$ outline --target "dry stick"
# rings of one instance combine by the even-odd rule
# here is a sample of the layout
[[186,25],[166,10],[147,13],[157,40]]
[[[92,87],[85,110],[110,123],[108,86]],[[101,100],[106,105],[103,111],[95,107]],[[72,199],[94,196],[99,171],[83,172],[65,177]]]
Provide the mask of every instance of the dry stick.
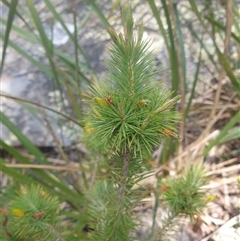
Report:
[[202,189],[207,189],[211,190],[220,187],[218,188],[222,188],[222,185],[225,184],[236,183],[236,181],[239,177],[239,175],[234,175],[236,176],[231,176],[231,177],[226,179],[226,177],[224,180],[221,178],[214,179],[214,181],[212,181],[207,185],[203,186]]
[[[48,162],[60,165],[61,163],[61,165],[65,165],[66,163],[65,161],[61,159],[51,158],[47,157],[49,158],[46,158],[46,159]],[[21,155],[28,158],[29,159],[34,160],[36,157],[34,155],[27,153],[21,153]],[[74,163],[73,160],[72,162]]]
[[229,229],[229,228],[234,226],[234,225],[238,224],[240,218],[240,214],[239,214],[228,221],[219,228],[212,233],[206,237],[200,240],[203,241],[207,241],[215,234],[220,231],[225,229]]
[[[228,207],[230,207],[230,202],[229,193],[229,189],[228,185],[224,183],[223,187],[224,201],[224,208],[229,211],[230,211]],[[225,179],[227,179],[227,175],[226,175],[227,173],[223,171],[222,173],[222,177],[225,182]]]
[[4,218],[2,221],[2,228],[6,236],[11,237],[13,236],[8,232],[7,226],[8,222],[8,218],[5,210],[1,209],[0,210],[0,214],[2,214]]
[[208,176],[219,174],[223,174],[227,172],[237,172],[235,171],[239,172],[240,171],[240,167],[238,163],[237,165],[233,165],[226,167],[222,167],[222,168],[217,170],[211,171],[208,172],[207,175]]
[[[219,169],[227,165],[229,165],[237,161],[239,161],[239,158],[237,157],[235,158],[233,158],[226,161],[220,163],[215,166],[216,169]],[[239,167],[240,169],[240,166]]]
[[[182,157],[187,155],[189,151],[198,145],[204,138],[209,132],[212,127],[221,115],[228,108],[226,107],[222,109],[221,109],[217,116],[212,120],[211,120],[214,116],[216,111],[219,100],[222,87],[222,82],[221,82],[224,75],[224,67],[222,67],[219,76],[219,85],[217,91],[213,108],[210,117],[210,121],[209,123],[203,132],[196,141],[189,146],[180,154],[175,158],[171,161],[175,161]],[[232,13],[231,15],[232,9],[232,5],[231,0],[227,1],[226,2],[226,13],[227,19],[225,32],[224,49],[224,56],[226,57],[228,53],[228,48],[231,35],[232,17]],[[202,149],[203,149],[204,145],[203,144]],[[233,99],[233,98],[234,97],[230,98]],[[203,151],[201,150],[199,150],[199,151]]]
[[[199,111],[198,112],[204,111],[208,111],[212,109],[212,107],[210,106],[204,106],[200,108],[194,110],[195,112]],[[228,107],[229,109],[238,110],[239,110],[239,108],[240,104],[229,104]],[[222,105],[219,104],[217,108],[219,110],[221,110],[224,106],[225,108],[226,104],[222,104]]]
[[[171,162],[178,160],[178,158],[186,156],[189,152],[193,152],[199,145],[205,146],[206,140],[207,142],[209,138],[207,136],[205,139],[203,135],[201,135],[198,139],[186,148],[182,153],[171,160]],[[225,105],[219,112],[212,121],[209,122],[209,126],[213,126],[219,118],[221,118],[222,115],[228,107],[228,105]],[[235,94],[230,98],[229,102],[230,102],[235,98],[236,94]]]
[[52,170],[65,171],[78,172],[81,170],[77,167],[61,166],[44,165],[30,164],[5,164],[6,167],[14,168],[31,169],[45,169]]
[[[185,86],[183,78],[183,73],[181,65],[180,51],[178,43],[178,39],[177,30],[176,21],[174,13],[173,5],[172,0],[169,0],[169,4],[168,7],[170,15],[170,20],[173,27],[173,31],[175,46],[177,56],[178,68],[179,84],[180,82],[179,88],[181,97],[180,104],[180,112],[183,113],[184,113],[185,100]],[[180,123],[179,130],[179,135],[182,137],[183,137],[184,133],[184,128],[185,122],[184,117],[183,119]],[[178,155],[182,155],[181,154],[183,151],[183,138],[181,138],[179,141]],[[178,166],[177,169],[180,170],[181,170],[182,166],[182,158],[179,158],[178,162]]]
[[[219,119],[220,119],[225,111],[226,110],[229,108],[229,104],[228,106],[227,104],[221,108],[217,115],[218,116],[213,117],[212,121],[211,118],[208,125],[209,127],[209,128],[206,132],[207,127],[203,132],[202,135],[197,139],[200,140],[206,136],[206,135],[212,127],[217,121]],[[234,99],[237,94],[236,93],[229,99],[229,103],[230,102]]]
[[[188,154],[193,152],[194,151],[201,145],[203,145],[204,146],[206,142],[210,139],[211,139],[212,135],[209,136],[204,138],[200,136],[196,141],[191,144],[186,148],[185,148],[184,152],[183,152],[179,155],[172,159],[171,162],[173,162],[179,159],[180,158],[182,158]],[[219,117],[224,112],[226,108],[223,108],[218,114],[215,119],[214,121],[213,119],[214,123],[215,123],[215,122]],[[158,173],[158,170],[157,171]]]

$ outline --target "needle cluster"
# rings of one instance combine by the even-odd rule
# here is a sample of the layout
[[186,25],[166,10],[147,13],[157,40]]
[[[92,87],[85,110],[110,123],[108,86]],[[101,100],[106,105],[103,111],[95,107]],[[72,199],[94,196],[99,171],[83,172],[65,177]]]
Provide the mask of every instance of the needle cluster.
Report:
[[22,187],[18,193],[11,202],[10,207],[10,214],[9,225],[8,225],[11,236],[16,237],[17,240],[53,240],[56,238],[58,231],[54,229],[57,219],[57,215],[59,206],[59,202],[56,197],[52,197],[48,192],[41,187],[32,185],[31,187]]
[[136,157],[149,156],[152,152],[152,148],[160,143],[166,136],[175,135],[175,122],[181,118],[179,114],[171,109],[180,97],[178,95],[171,99],[173,93],[163,89],[160,83],[156,76],[157,72],[152,54],[149,50],[149,41],[143,40],[143,24],[138,25],[137,37],[134,36],[134,26],[131,9],[126,7],[122,14],[124,29],[124,33],[117,34],[113,28],[109,28],[108,32],[112,40],[110,54],[110,58],[108,62],[108,72],[103,80],[91,86],[87,94],[90,107],[85,127],[86,139],[94,147],[106,152],[125,153],[128,149]]

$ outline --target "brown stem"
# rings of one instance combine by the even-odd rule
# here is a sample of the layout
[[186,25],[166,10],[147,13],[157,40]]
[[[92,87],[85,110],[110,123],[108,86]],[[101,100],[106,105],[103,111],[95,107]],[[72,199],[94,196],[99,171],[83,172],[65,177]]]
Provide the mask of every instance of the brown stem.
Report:
[[[127,150],[125,154],[123,156],[123,160],[122,173],[121,186],[119,194],[119,203],[120,205],[118,206],[122,207],[123,205],[125,195],[125,191],[127,182],[128,169],[129,165],[130,152]],[[119,210],[121,209],[120,207]]]
[[9,233],[7,228],[8,218],[6,214],[6,211],[2,209],[0,209],[0,212],[4,217],[2,224],[2,227],[4,232],[7,237],[11,237],[13,236]]

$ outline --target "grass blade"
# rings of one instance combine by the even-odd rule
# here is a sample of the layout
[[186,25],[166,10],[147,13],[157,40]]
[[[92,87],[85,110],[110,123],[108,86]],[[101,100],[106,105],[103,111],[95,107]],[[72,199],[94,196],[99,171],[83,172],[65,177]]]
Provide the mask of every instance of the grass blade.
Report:
[[194,97],[195,89],[197,84],[199,71],[200,70],[201,62],[201,58],[203,46],[202,39],[201,40],[200,45],[201,43],[200,50],[198,58],[198,62],[196,71],[193,84],[187,106],[185,109],[184,115],[186,119],[187,118],[192,102],[192,101]]
[[[213,25],[224,31],[225,31],[225,26],[211,17],[212,16],[205,16],[205,20],[206,19]],[[235,34],[236,33],[231,33],[232,38],[235,39],[239,44],[240,42],[240,37]]]
[[[30,184],[34,184],[38,185],[40,184],[39,180],[35,180],[32,176],[24,175],[20,173],[12,168],[6,167],[4,164],[4,159],[0,158],[0,170],[7,175],[13,177],[15,181],[19,182],[18,183],[30,185]],[[76,200],[80,200],[79,196],[78,199],[72,195],[67,196],[67,192],[61,192],[57,191],[52,187],[56,187],[53,185],[54,186],[50,186],[45,183],[41,183],[48,191],[54,195],[56,195],[62,200],[68,200],[73,206],[78,207],[80,206],[76,204]],[[70,190],[69,188],[68,190]]]
[[8,45],[9,37],[12,26],[12,25],[16,11],[17,6],[18,4],[18,0],[12,0],[9,6],[9,11],[7,23],[5,32],[4,37],[3,45],[2,56],[2,60],[0,68],[0,77],[1,75],[3,70],[4,62],[6,54],[6,50]]
[[179,82],[178,64],[178,60],[176,52],[174,37],[173,31],[173,27],[169,16],[170,16],[169,10],[168,9],[166,0],[161,0],[161,2],[162,2],[166,20],[167,20],[168,31],[168,35],[170,44],[170,61],[171,65],[172,81],[172,90],[174,91],[173,94],[176,95],[177,93]]
[[235,127],[235,128],[230,129],[226,135],[219,140],[218,144],[226,143],[226,142],[234,140],[240,139],[240,131],[239,127]]
[[240,109],[231,119],[222,129],[218,136],[214,140],[209,143],[209,144],[205,149],[203,155],[206,156],[207,154],[213,146],[219,144],[219,143],[221,140],[235,124],[240,121]]
[[[57,194],[60,195],[65,199],[66,197],[69,201],[73,202],[73,201],[77,196],[79,200],[80,196],[69,189],[66,185],[61,182],[57,181],[56,176],[56,174],[54,174],[56,178],[52,178],[49,174],[42,170],[38,169],[31,169],[32,172],[31,176],[33,177],[30,179],[37,183],[41,182],[43,185],[49,188],[54,189],[52,188],[57,187],[62,191]],[[0,141],[0,146],[19,161],[24,164],[32,164],[30,161],[13,147],[10,146],[1,140]],[[27,147],[26,150],[28,150]]]
[[[8,45],[17,51],[17,52],[42,71],[47,74],[51,77],[53,78],[54,76],[51,70],[39,62],[26,52],[20,48],[14,43],[10,40],[9,39]],[[77,67],[75,60],[69,56],[59,50],[53,46],[54,48],[53,47],[54,54],[55,54],[64,62],[66,66],[69,70],[69,72],[71,72],[70,70],[76,71],[76,67],[78,69],[85,69],[85,67],[79,63],[78,63]],[[23,29],[18,27],[19,26],[12,25],[12,30],[20,37],[27,40],[27,41],[31,41],[32,43],[36,43],[41,45],[41,42],[39,38],[33,34]],[[91,82],[80,70],[79,73],[79,77],[86,81],[87,84],[90,84]],[[0,22],[5,25],[8,23],[4,20],[5,19],[0,18]],[[0,38],[3,38],[3,35],[0,34]],[[62,82],[62,77],[58,79]]]
[[183,37],[181,21],[179,17],[179,15],[176,4],[173,4],[175,18],[176,20],[177,31],[178,37],[178,43],[180,50],[181,62],[177,64],[180,66],[181,66],[182,72],[185,87],[185,91],[187,89],[186,76],[186,60],[184,44],[184,37]]
[[55,80],[54,82],[61,93],[61,86],[59,80],[58,74],[53,58],[53,45],[46,35],[38,14],[35,8],[34,3],[34,2],[30,0],[26,0],[26,3],[30,12],[35,25],[38,31],[41,41],[43,48],[44,46],[46,56],[47,56],[49,62],[53,73],[54,79]]
[[[8,41],[8,45],[18,52],[21,55],[25,58],[30,62],[40,69],[42,71],[47,74],[51,77],[55,77],[54,76],[51,70],[42,64],[38,61],[36,60],[29,54],[20,48],[10,40]],[[2,39],[3,37],[0,33],[0,38]]]
[[188,28],[191,33],[194,37],[199,43],[200,44],[201,44],[208,57],[208,61],[209,59],[214,66],[217,71],[219,71],[219,67],[218,67],[216,62],[213,58],[213,55],[208,51],[210,50],[208,50],[206,45],[202,44],[202,40],[201,40],[196,32],[197,31],[194,31],[191,25],[188,25]]
[[238,94],[239,96],[240,94],[240,79],[235,77],[235,75],[234,75],[231,67],[230,66],[230,65],[224,55],[225,54],[222,54],[217,45],[216,42],[214,42],[217,52],[218,55],[221,63],[225,70],[235,90]]
[[87,1],[91,6],[95,12],[97,14],[103,25],[106,29],[109,27],[110,27],[110,25],[108,21],[100,9],[97,5],[95,1],[93,0],[87,0]]
[[78,125],[82,127],[84,126],[77,120],[59,111],[53,109],[47,106],[42,105],[38,103],[33,102],[28,100],[17,97],[11,96],[7,94],[0,93],[0,97],[1,96],[17,101],[21,103],[22,102],[38,107],[48,110],[59,115],[60,116],[61,116],[70,121],[73,122]]
[[[58,14],[54,7],[49,0],[44,0],[45,3],[48,8],[52,13],[55,19],[61,24],[63,28],[66,32],[71,40],[75,43],[76,43],[76,40],[74,39],[74,35],[70,32],[62,18],[60,14]],[[79,50],[87,64],[87,65],[91,71],[91,72],[95,74],[90,62],[87,57],[83,50],[79,44],[75,44],[77,45],[77,49]]]
[[21,133],[15,125],[11,123],[11,122],[8,118],[4,113],[0,112],[1,117],[0,119],[3,124],[17,137],[20,142],[31,154],[35,156],[37,160],[41,163],[46,163],[46,161],[45,157],[44,157],[39,149],[33,145],[31,141]]
[[158,24],[159,28],[161,34],[164,39],[165,44],[167,48],[169,56],[170,56],[170,50],[169,41],[166,34],[165,29],[164,29],[162,21],[160,17],[159,12],[155,4],[155,1],[153,0],[148,0],[148,3],[152,11],[153,15],[156,20]]

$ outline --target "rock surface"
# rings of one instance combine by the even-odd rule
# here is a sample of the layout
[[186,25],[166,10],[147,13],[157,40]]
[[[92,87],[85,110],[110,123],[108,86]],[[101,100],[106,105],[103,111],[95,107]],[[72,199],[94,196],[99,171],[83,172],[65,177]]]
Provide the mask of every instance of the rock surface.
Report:
[[[59,95],[59,91],[50,76],[41,71],[12,48],[8,47],[4,65],[0,88],[1,93],[6,94],[38,104],[49,107],[55,110],[62,111],[67,111],[61,105]],[[63,126],[61,117],[55,113],[48,110],[41,109],[22,102],[18,102],[9,98],[1,96],[1,105],[3,113],[8,117],[13,124],[37,146],[56,146],[55,138],[64,146],[69,146],[80,137],[77,135],[73,136],[68,131],[81,133],[79,127],[74,126],[67,130],[68,126],[65,121]],[[40,10],[42,6],[40,2],[36,2],[35,7],[40,11],[39,16],[43,21],[43,25],[46,33],[56,47],[70,56],[74,54],[74,48],[73,43],[69,44],[69,37],[65,31],[57,21],[53,26],[51,31],[50,23],[47,19],[48,11],[42,12]],[[42,64],[49,68],[49,64],[45,56],[42,46],[26,41],[11,33],[10,38],[14,43],[33,57]],[[99,58],[104,48],[102,44],[100,45],[94,42],[94,39],[84,38],[80,44],[84,47],[88,57],[94,68],[98,72],[104,68],[100,64]],[[3,125],[1,127],[1,138],[9,144],[16,146],[20,144],[16,137]],[[74,25],[70,22],[66,24],[70,32],[73,32]],[[22,24],[18,18],[13,24],[21,28]],[[63,17],[67,18],[69,14],[66,9],[63,13]],[[86,14],[86,5],[85,9],[79,8],[79,10],[82,14]],[[5,6],[1,4],[5,14],[7,10]],[[67,3],[61,2],[61,5],[56,8],[62,7]],[[7,14],[2,17],[7,18]],[[79,37],[81,40],[81,32]]]

